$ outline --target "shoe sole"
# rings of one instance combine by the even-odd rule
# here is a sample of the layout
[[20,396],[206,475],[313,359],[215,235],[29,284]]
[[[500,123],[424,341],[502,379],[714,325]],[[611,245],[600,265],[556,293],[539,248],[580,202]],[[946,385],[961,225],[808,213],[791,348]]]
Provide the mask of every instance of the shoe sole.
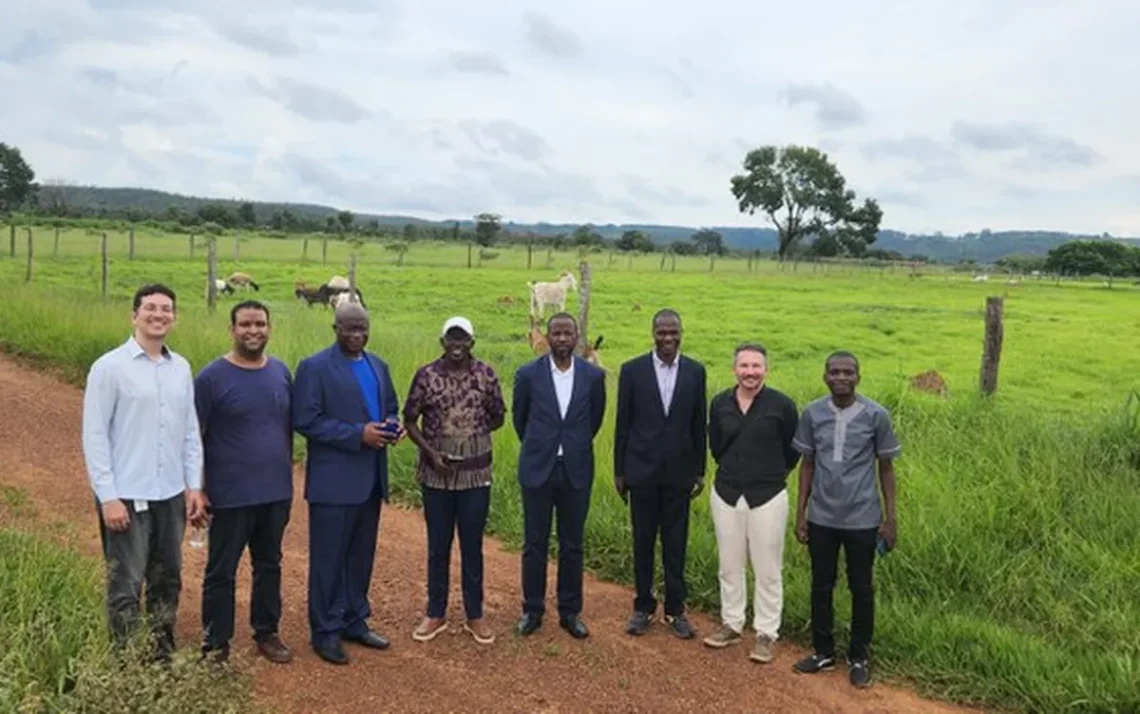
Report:
[[412,636],[414,640],[421,642],[427,642],[432,640],[439,634],[447,630],[448,628],[448,623],[445,623],[438,628],[427,634],[420,633],[418,630],[413,632]]
[[465,622],[463,625],[463,630],[472,635],[473,638],[477,643],[486,645],[494,643],[495,639],[493,634],[488,638],[482,638],[477,634]]
[[793,666],[793,670],[797,673],[807,675],[831,671],[835,669],[834,663],[825,665],[815,670],[806,671]]
[[718,640],[714,640],[710,638],[707,638],[702,641],[707,646],[717,649],[721,649],[741,642],[741,638],[739,638],[727,641]]

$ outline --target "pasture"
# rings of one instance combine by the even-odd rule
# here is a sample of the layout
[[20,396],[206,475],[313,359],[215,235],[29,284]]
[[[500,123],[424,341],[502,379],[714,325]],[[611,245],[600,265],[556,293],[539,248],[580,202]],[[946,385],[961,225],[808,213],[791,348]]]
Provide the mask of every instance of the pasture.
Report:
[[[750,272],[744,260],[685,257],[661,270],[661,256],[615,257],[590,255],[593,277],[589,335],[604,336],[600,362],[610,369],[608,417],[595,445],[599,470],[586,535],[586,565],[608,579],[633,581],[628,517],[612,488],[610,467],[617,369],[623,361],[650,348],[649,318],[658,307],[673,306],[684,318],[683,351],[709,367],[710,395],[732,385],[731,350],[741,340],[759,340],[771,351],[770,383],[801,405],[826,393],[821,379],[823,358],[834,349],[851,349],[863,362],[861,392],[891,408],[903,449],[899,473],[899,548],[878,564],[875,658],[879,675],[913,678],[923,694],[1030,710],[1114,711],[1140,707],[1140,542],[1134,531],[1140,516],[1140,431],[1134,398],[1140,290],[1028,280],[1015,287],[930,268],[917,280],[900,271],[803,265],[782,271],[766,261]],[[80,384],[91,360],[129,335],[129,296],[142,282],[165,281],[179,293],[179,319],[169,343],[198,369],[228,349],[228,306],[247,295],[222,296],[213,316],[205,311],[206,248],[189,257],[188,237],[137,233],[135,260],[127,260],[124,236],[112,235],[109,299],[100,299],[99,240],[80,231],[62,233],[57,255],[49,229],[38,230],[32,282],[26,284],[22,230],[16,258],[0,257],[0,347],[55,367]],[[358,248],[357,281],[374,320],[369,347],[389,362],[402,399],[415,368],[436,356],[439,326],[452,313],[470,317],[477,332],[476,354],[498,370],[509,403],[512,372],[532,356],[527,343],[528,280],[555,280],[562,269],[577,270],[576,253],[536,251],[529,271],[525,249],[496,248],[497,255],[468,270],[466,246],[413,244],[399,266],[397,252],[368,243]],[[296,278],[315,285],[346,271],[350,245],[331,241],[325,263],[315,239],[302,263],[300,241],[257,237],[239,243],[239,260],[234,261],[232,236],[217,243],[219,277],[238,269],[253,275],[274,315],[270,352],[290,365],[332,341],[330,310],[306,306],[292,295]],[[520,542],[521,512],[513,474],[518,441],[508,427],[497,434],[491,530],[510,544]],[[693,606],[717,611],[717,556],[706,497],[700,498],[691,525],[688,568]],[[976,397],[985,296],[1007,293],[999,392],[989,401]],[[808,641],[808,560],[788,526],[783,637]],[[414,447],[400,447],[392,472],[399,497],[414,502],[418,496],[411,477]],[[929,369],[938,370],[951,390],[946,399],[910,390],[907,378]],[[843,584],[836,592],[837,635],[844,644],[849,598]],[[572,292],[566,308],[576,313],[578,295]]]

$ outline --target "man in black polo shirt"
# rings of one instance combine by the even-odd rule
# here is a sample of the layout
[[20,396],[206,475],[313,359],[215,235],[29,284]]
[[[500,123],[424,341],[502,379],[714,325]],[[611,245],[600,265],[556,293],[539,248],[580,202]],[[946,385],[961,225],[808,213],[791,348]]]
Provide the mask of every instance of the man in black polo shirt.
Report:
[[791,446],[798,422],[798,412],[793,399],[766,385],[767,353],[763,346],[751,343],[737,347],[733,361],[737,385],[714,396],[709,409],[709,446],[718,467],[709,499],[718,546],[722,626],[703,641],[710,647],[721,648],[741,641],[745,620],[747,596],[746,559],[750,557],[754,575],[753,626],[757,636],[750,659],[767,664],[773,659],[772,646],[778,637],[783,605],[782,562],[789,505],[786,489],[787,476],[799,460],[799,453]]

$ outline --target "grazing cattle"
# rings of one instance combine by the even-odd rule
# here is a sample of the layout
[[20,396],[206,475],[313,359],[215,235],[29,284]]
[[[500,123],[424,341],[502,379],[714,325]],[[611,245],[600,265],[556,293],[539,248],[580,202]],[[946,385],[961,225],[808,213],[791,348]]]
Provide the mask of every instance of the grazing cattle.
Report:
[[974,283],[975,282],[987,282],[989,276],[987,275],[978,275],[973,278]]
[[577,282],[573,274],[568,271],[563,271],[558,282],[528,282],[531,298],[531,313],[537,318],[542,318],[546,306],[556,306],[559,311],[565,310],[565,304],[568,290],[577,290]]
[[294,294],[297,298],[305,300],[308,306],[317,303],[328,305],[330,295],[326,285],[322,285],[317,288],[308,287],[302,283],[295,288]]
[[245,289],[252,287],[255,291],[259,291],[259,285],[253,280],[251,276],[243,272],[235,272],[230,275],[227,281],[231,286],[238,287]]
[[350,286],[348,279],[339,275],[333,275],[326,284],[334,290],[339,289],[347,290]]
[[[215,291],[217,295],[226,294],[234,294],[234,288],[224,280],[220,279],[215,279],[214,283],[215,285]],[[209,300],[209,284],[207,283],[205,295],[206,299]]]

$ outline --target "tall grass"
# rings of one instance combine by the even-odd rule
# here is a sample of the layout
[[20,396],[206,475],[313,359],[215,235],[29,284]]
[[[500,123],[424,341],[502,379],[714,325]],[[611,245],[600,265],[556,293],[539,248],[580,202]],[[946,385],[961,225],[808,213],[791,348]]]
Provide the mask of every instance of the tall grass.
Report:
[[[601,357],[610,368],[648,348],[648,314],[664,304],[680,308],[686,328],[684,351],[709,365],[711,393],[731,385],[730,350],[739,340],[760,338],[773,353],[771,383],[802,404],[822,394],[821,359],[834,348],[854,348],[865,371],[861,391],[891,408],[904,451],[899,470],[900,548],[878,563],[875,652],[880,674],[913,678],[922,692],[952,699],[1038,711],[1128,711],[1140,707],[1140,544],[1134,533],[1140,514],[1139,430],[1122,405],[1135,384],[1135,315],[1127,292],[1026,284],[1009,297],[1000,392],[992,401],[975,397],[984,288],[961,281],[918,282],[878,275],[679,275],[598,270],[591,316],[591,334],[606,334]],[[0,340],[4,348],[53,363],[79,384],[89,362],[129,334],[127,296],[143,280],[167,280],[180,291],[179,323],[170,341],[198,370],[228,348],[226,301],[212,317],[202,308],[200,264],[173,260],[116,262],[113,298],[106,306],[91,296],[88,261],[66,257],[30,285],[0,284]],[[499,297],[514,294],[533,273],[512,269],[466,270],[363,265],[359,280],[375,319],[371,346],[392,365],[401,397],[416,367],[436,356],[438,327],[449,314],[464,313],[475,322],[478,355],[498,369],[509,402],[513,371],[531,356],[525,344],[525,307],[502,306]],[[319,281],[332,272],[328,266],[245,262],[273,311],[272,352],[290,364],[331,342],[331,316],[325,309],[299,307],[290,294],[295,274]],[[615,371],[607,380],[611,402],[596,447],[599,470],[587,527],[586,565],[604,577],[628,584],[633,576],[628,514],[610,486]],[[509,543],[520,543],[522,518],[515,479],[517,440],[508,427],[495,435],[496,470],[490,528]],[[706,495],[697,501],[690,531],[689,573],[693,605],[717,612],[717,551]],[[788,533],[783,636],[808,640],[809,566],[805,551]],[[950,400],[909,392],[906,375],[937,368],[951,385]],[[417,501],[411,447],[396,450],[392,479],[397,497]],[[836,596],[838,634],[843,642],[850,610],[845,587]],[[0,277],[19,274],[12,261],[2,261]]]
[[251,711],[248,685],[243,678],[199,664],[191,653],[179,653],[169,668],[145,662],[141,636],[119,657],[110,648],[103,617],[102,582],[99,564],[60,544],[9,528],[0,530],[0,711],[31,714],[63,712],[104,713],[131,711],[175,711],[199,714],[234,714]]

